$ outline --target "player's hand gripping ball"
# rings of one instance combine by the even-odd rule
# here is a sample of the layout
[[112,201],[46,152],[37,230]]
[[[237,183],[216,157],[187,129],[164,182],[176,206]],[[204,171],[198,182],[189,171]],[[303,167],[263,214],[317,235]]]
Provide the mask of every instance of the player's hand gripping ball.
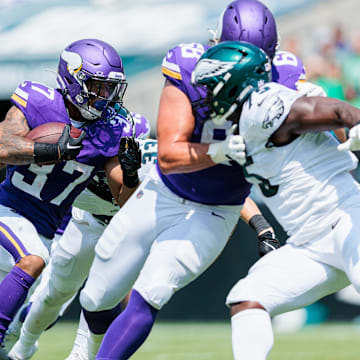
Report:
[[[48,122],[50,123],[45,123],[31,130],[25,137],[39,144],[51,144],[47,147],[42,146],[40,152],[40,160],[35,162],[40,165],[53,164],[59,163],[62,160],[70,160],[75,159],[83,147],[82,142],[87,133],[67,124],[56,122]],[[43,156],[45,161],[41,161]]]

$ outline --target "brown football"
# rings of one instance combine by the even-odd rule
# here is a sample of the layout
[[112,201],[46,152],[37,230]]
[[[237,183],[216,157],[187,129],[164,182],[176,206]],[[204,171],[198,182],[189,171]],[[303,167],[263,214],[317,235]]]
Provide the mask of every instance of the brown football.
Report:
[[[34,141],[34,142],[47,143],[53,144],[57,142],[62,133],[63,129],[65,125],[64,123],[56,122],[49,122],[38,126],[32,129],[25,137]],[[76,138],[80,136],[81,130],[71,126],[70,133],[72,137]]]

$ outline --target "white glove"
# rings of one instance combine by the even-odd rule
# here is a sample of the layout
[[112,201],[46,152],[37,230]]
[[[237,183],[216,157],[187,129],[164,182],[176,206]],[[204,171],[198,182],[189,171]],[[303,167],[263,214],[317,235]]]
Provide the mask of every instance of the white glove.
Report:
[[207,153],[215,163],[221,163],[229,160],[233,160],[237,161],[240,165],[244,165],[246,161],[246,157],[245,144],[242,135],[236,135],[232,134],[234,127],[234,125],[230,131],[225,140],[220,142],[210,144],[209,148]]
[[301,94],[300,95],[309,97],[310,96],[318,96],[325,97],[327,96],[325,92],[322,87],[319,86],[310,82],[304,81],[298,81],[296,84],[297,91]]
[[360,124],[357,124],[350,129],[348,135],[348,139],[347,141],[343,143],[338,145],[337,149],[340,151],[345,151],[347,150],[356,151],[360,150]]

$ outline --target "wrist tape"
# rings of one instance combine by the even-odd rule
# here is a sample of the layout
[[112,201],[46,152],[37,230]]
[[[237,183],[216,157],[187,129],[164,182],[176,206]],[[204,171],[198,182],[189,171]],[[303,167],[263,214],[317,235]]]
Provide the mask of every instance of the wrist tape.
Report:
[[264,216],[257,214],[258,215],[254,215],[249,221],[249,226],[255,231],[257,235],[266,229],[271,228],[271,226],[264,217]]
[[56,144],[52,144],[35,142],[34,145],[34,159],[35,163],[40,163],[54,161],[59,160],[59,156],[58,145]]
[[123,174],[123,183],[126,187],[131,188],[135,188],[139,183],[139,179],[137,171],[136,172],[136,173],[131,175],[124,173]]

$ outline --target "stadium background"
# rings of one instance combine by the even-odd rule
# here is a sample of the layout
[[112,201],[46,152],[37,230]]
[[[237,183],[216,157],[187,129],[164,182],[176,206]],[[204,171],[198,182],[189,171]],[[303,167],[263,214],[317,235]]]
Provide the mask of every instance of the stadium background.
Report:
[[[160,69],[161,61],[168,48],[182,42],[195,41],[206,42],[209,36],[207,29],[216,27],[217,17],[228,1],[208,0],[137,0],[136,4],[127,0],[0,0],[0,119],[2,119],[10,105],[9,98],[16,86],[24,80],[34,80],[55,86],[55,75],[45,69],[55,70],[60,51],[69,43],[80,38],[91,37],[100,38],[113,44],[123,58],[129,85],[125,100],[127,107],[148,117],[154,127],[151,135],[155,136],[155,124],[158,102],[163,80]],[[321,83],[324,78],[329,80],[329,92],[337,90],[336,95],[340,98],[356,103],[360,92],[355,85],[360,84],[360,57],[354,44],[359,37],[357,26],[357,15],[360,9],[359,0],[345,0],[341,2],[329,0],[263,0],[276,16],[281,37],[281,49],[288,49],[298,54],[306,64],[311,80]],[[253,232],[241,221],[226,249],[213,266],[199,279],[177,294],[158,316],[162,320],[228,320],[228,312],[224,305],[224,300],[228,291],[237,280],[245,275],[249,267],[257,258],[257,242]],[[359,307],[341,302],[333,295],[309,308],[307,322],[316,322],[326,320],[357,320]],[[359,62],[359,69],[349,74],[342,70],[344,58]],[[76,302],[65,317],[69,319],[75,317],[80,309]],[[287,238],[275,220],[270,218],[283,242]],[[341,32],[344,38],[335,39],[334,34]],[[333,66],[338,68],[336,75]]]

